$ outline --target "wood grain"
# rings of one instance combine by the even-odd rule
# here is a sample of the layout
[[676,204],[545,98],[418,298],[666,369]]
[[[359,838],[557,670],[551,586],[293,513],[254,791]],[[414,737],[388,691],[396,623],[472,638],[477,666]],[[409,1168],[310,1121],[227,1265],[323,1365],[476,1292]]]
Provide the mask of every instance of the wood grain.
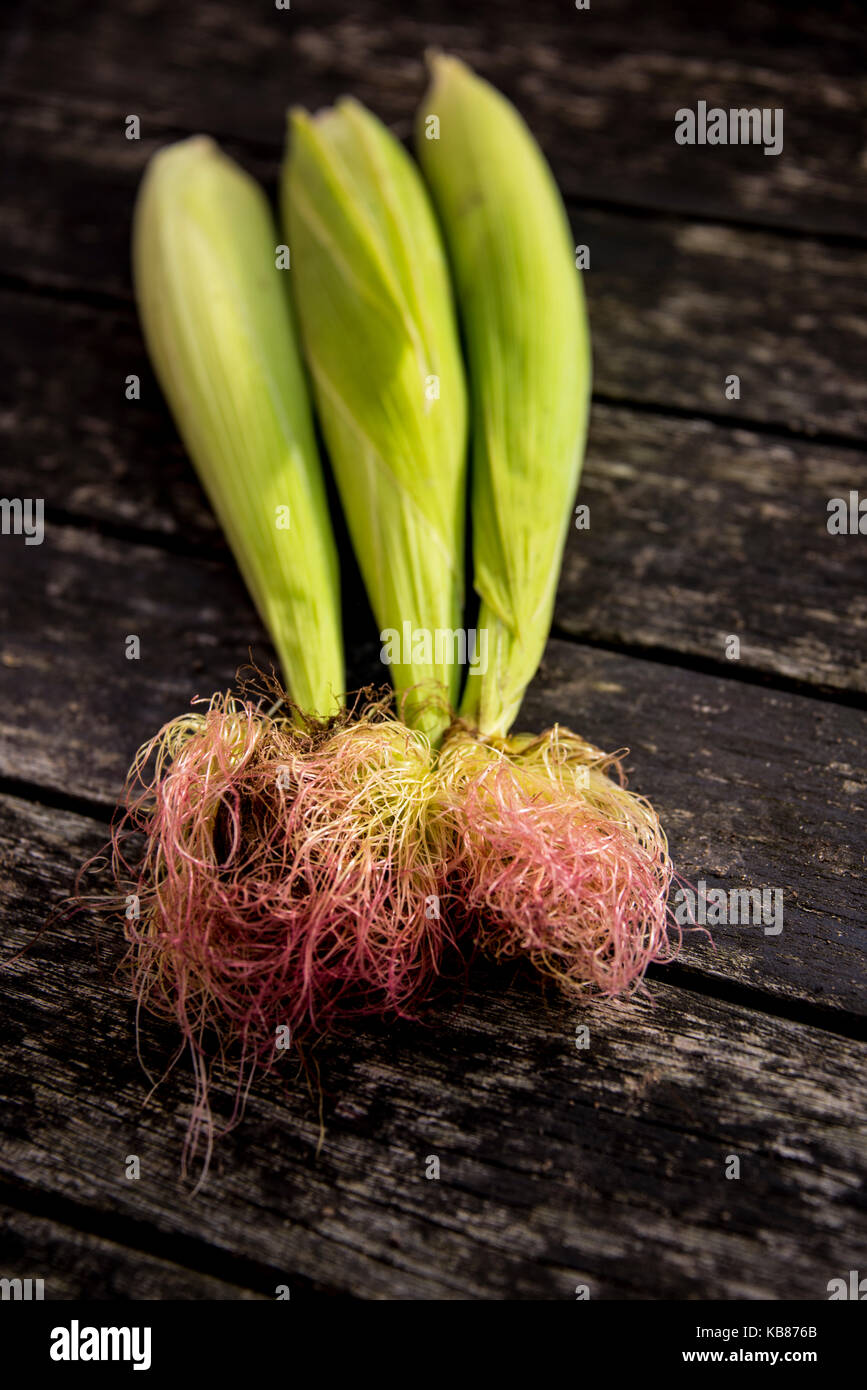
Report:
[[[605,397],[771,425],[787,431],[824,432],[856,440],[867,439],[867,393],[860,368],[867,303],[867,250],[765,232],[652,217],[639,217],[571,204],[570,210],[575,243],[590,246],[590,268],[585,277],[594,346],[595,392]],[[116,117],[41,107],[14,114],[6,134],[7,180],[16,197],[0,233],[0,265],[28,283],[103,302],[106,295],[130,301],[129,233],[136,186],[147,157],[159,144],[186,132],[178,128],[128,143]],[[280,156],[279,139],[265,152],[229,143],[244,164],[271,187],[276,177]],[[726,398],[726,379],[734,373],[740,378],[740,399]],[[119,381],[135,369],[118,356],[111,359]]]
[[[669,830],[675,862],[686,876],[714,887],[779,889],[783,895],[786,928],[780,937],[768,937],[758,926],[719,928],[716,953],[697,943],[686,953],[701,969],[787,998],[806,999],[863,1014],[867,1006],[864,977],[865,917],[853,888],[862,865],[862,823],[867,787],[863,714],[858,710],[565,642],[552,642],[522,714],[522,726],[539,729],[560,720],[607,749],[630,747],[637,790],[651,796]],[[194,696],[229,687],[250,643],[261,661],[270,651],[233,569],[219,563],[58,528],[41,548],[30,548],[17,569],[13,603],[6,608],[0,670],[0,774],[16,782],[48,788],[61,797],[83,798],[110,811],[136,749]],[[375,646],[359,644],[353,668],[358,682],[384,679]],[[124,642],[130,632],[141,637],[141,661],[126,661]],[[104,596],[97,607],[88,599],[95,591]]]
[[[597,402],[593,409],[588,455],[577,502],[589,507],[589,530],[570,531],[555,617],[560,632],[599,642],[672,652],[731,671],[763,672],[831,690],[865,691],[867,684],[865,657],[867,554],[859,536],[828,535],[828,499],[847,496],[867,480],[867,453],[694,420],[640,412]],[[8,496],[43,496],[49,521],[97,525],[119,540],[140,541],[230,562],[219,529],[178,440],[145,357],[138,328],[126,312],[42,299],[19,293],[0,293],[0,308],[9,331],[0,344],[0,438],[6,455],[3,484]],[[368,622],[348,548],[344,546],[347,612],[360,623]],[[2,538],[0,565],[45,565],[12,538]],[[128,372],[141,377],[141,400],[126,401],[123,383]],[[725,640],[735,634],[742,644],[738,664],[726,659]]]
[[[863,692],[867,686],[867,550],[860,535],[829,535],[828,501],[865,487],[867,454],[750,431],[596,405],[592,410],[589,448],[576,503],[590,510],[577,516],[567,542],[555,613],[557,631],[577,638],[673,653],[720,667],[720,674],[768,673],[812,687]],[[728,642],[733,635],[740,642],[737,658]]]
[[[867,1045],[653,981],[649,1000],[576,1009],[505,971],[483,971],[461,1002],[439,1005],[425,1024],[368,1027],[323,1044],[316,1054],[322,1078],[324,1135],[320,1135],[318,1099],[294,1073],[256,1083],[242,1125],[221,1141],[208,1185],[196,1196],[178,1187],[178,1160],[190,1099],[188,1072],[179,1066],[145,1106],[146,1084],[134,1056],[132,1007],[113,972],[122,948],[80,916],[41,935],[6,975],[1,1035],[5,1132],[0,1177],[20,1191],[75,1204],[79,1224],[134,1221],[152,1228],[150,1253],[169,1263],[181,1238],[187,1267],[196,1243],[228,1269],[230,1256],[255,1264],[258,1291],[313,1278],[320,1288],[366,1298],[573,1298],[576,1284],[588,1283],[593,1298],[824,1298],[828,1280],[857,1265],[867,1230],[861,1195],[865,1148],[863,1082]],[[102,829],[82,817],[5,802],[4,833],[27,834],[31,849],[0,891],[19,904],[4,916],[6,948],[22,947],[79,853],[98,842]],[[172,1057],[172,1034],[147,1023],[142,1034],[145,1061],[158,1073]],[[141,1179],[130,1183],[123,1174],[129,1153],[141,1157]],[[86,1274],[72,1261],[65,1278],[70,1293]],[[589,1048],[576,1048],[576,1025],[589,1026]],[[741,1158],[740,1179],[724,1177],[732,1155]],[[430,1156],[440,1160],[440,1180],[424,1177]],[[217,1115],[225,1115],[229,1095],[217,1088]],[[129,1272],[118,1286],[136,1296]]]
[[[31,0],[0,12],[0,188],[0,430],[4,496],[44,496],[49,526],[42,547],[0,536],[0,1098],[0,1276],[45,1276],[49,1298],[270,1298],[287,1282],[294,1297],[572,1299],[580,1283],[597,1299],[825,1299],[828,1280],[863,1266],[867,980],[863,905],[865,552],[860,537],[827,535],[827,500],[866,487],[864,129],[866,33],[860,6],[742,0],[699,14],[687,0],[613,0],[580,13],[568,5],[421,0],[406,14],[387,0],[293,0],[291,11],[212,0],[208,5]],[[316,1047],[309,1077],[292,1065],[254,1083],[244,1123],[221,1140],[207,1185],[196,1195],[178,1181],[192,1088],[184,1063],[152,1095],[135,1054],[135,1012],[122,971],[121,926],[84,910],[44,925],[86,859],[101,850],[126,767],[137,745],[199,694],[230,685],[239,662],[272,655],[147,368],[132,302],[127,251],[133,198],[147,156],[165,141],[208,129],[274,192],[287,104],[320,105],[351,89],[406,138],[424,83],[421,54],[431,44],[461,53],[512,96],[542,142],[566,196],[576,240],[588,244],[596,394],[580,502],[590,506],[590,531],[570,531],[550,646],[521,718],[526,728],[564,721],[607,749],[628,745],[630,782],[659,808],[680,873],[711,888],[780,890],[783,932],[731,925],[688,937],[676,965],[653,968],[646,996],[578,1009],[521,972],[476,963],[469,987],[442,998],[423,1022],[366,1026]],[[697,102],[784,109],[785,151],[677,146],[673,112]],[[339,519],[351,685],[383,677],[372,621]],[[161,1076],[177,1046],[172,1030],[145,1020],[142,1060]],[[143,140],[124,139],[124,117],[141,115]],[[213,1088],[218,1118],[232,1110],[224,1081]],[[142,380],[141,402],[123,398],[129,373]],[[123,654],[130,632],[143,641],[139,662]],[[129,1153],[141,1157],[141,1179],[124,1176]],[[742,381],[738,401],[723,394],[730,373]],[[727,637],[740,638],[739,661],[726,659]],[[577,1025],[589,1026],[589,1048],[575,1048]]]
[[78,1300],[189,1300],[236,1301],[256,1297],[249,1290],[113,1241],[104,1239],[51,1219],[0,1206],[0,1248],[2,1252],[2,1278],[43,1278],[45,1301]]
[[[35,3],[10,36],[5,87],[17,99],[46,88],[64,121],[78,109],[140,115],[146,128],[175,126],[271,144],[282,139],[284,111],[292,102],[317,107],[351,91],[406,135],[425,86],[423,55],[429,47],[444,47],[467,59],[515,100],[545,148],[564,191],[571,197],[864,238],[865,187],[853,177],[864,143],[864,83],[856,59],[865,49],[856,18],[827,17],[818,6],[782,25],[768,5],[707,18],[639,3],[598,6],[582,14],[562,4],[534,5],[531,17],[521,5],[436,0],[403,13],[386,0],[357,7],[296,0],[289,11],[255,8],[246,12],[231,0],[213,0],[204,8],[160,2],[138,9],[101,3],[68,5],[68,23],[59,24],[50,4]],[[688,148],[674,143],[675,112],[700,100],[723,107],[784,109],[784,152],[767,158],[760,147]],[[773,41],[757,43],[763,24]]]

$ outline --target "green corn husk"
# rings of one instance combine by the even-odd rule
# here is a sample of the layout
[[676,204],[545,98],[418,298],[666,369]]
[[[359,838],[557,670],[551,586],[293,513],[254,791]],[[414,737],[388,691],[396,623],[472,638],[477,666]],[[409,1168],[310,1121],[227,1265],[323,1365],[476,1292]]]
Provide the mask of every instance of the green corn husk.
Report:
[[567,530],[582,461],[590,397],[591,361],[584,299],[565,210],[549,168],[523,120],[505,98],[456,59],[438,55],[432,58],[432,82],[417,117],[417,152],[443,226],[451,258],[467,346],[474,423],[472,505],[475,585],[481,600],[478,627],[489,635],[487,672],[469,675],[462,709],[484,734],[505,735],[516,717],[525,689],[538,668],[547,640]]
[[278,237],[272,215],[261,188],[206,137],[194,137],[161,150],[149,164],[137,199],[133,229],[133,260],[136,296],[149,353],[180,432],[278,654],[292,697],[305,712],[328,715],[338,707],[344,686],[338,567],[305,379],[293,330],[286,275],[276,264]]
[[462,623],[466,437],[466,392],[447,267],[439,233],[420,175],[400,144],[374,116],[352,99],[313,117],[298,109],[290,113],[290,146],[282,177],[282,207],[292,258],[292,287],[318,408],[350,533],[377,623],[384,633],[429,635],[430,651],[415,641],[389,669],[397,692],[407,692],[403,717],[436,741],[449,719],[443,706],[457,702],[461,672],[445,644],[437,654],[434,634],[456,632]]

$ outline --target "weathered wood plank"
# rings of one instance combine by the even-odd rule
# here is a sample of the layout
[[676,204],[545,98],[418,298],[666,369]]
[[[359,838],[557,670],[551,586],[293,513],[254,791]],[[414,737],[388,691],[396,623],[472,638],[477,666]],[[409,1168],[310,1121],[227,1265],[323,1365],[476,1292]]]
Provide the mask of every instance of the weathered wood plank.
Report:
[[[832,41],[833,24],[813,10],[798,34],[790,15],[785,27],[767,13],[723,17],[708,27],[693,8],[669,14],[636,3],[580,13],[561,4],[534,7],[532,27],[521,5],[482,7],[438,3],[400,14],[391,3],[313,5],[312,0],[296,0],[290,11],[246,11],[231,0],[214,0],[202,11],[161,2],[142,12],[106,5],[70,6],[66,23],[40,14],[38,3],[7,59],[7,90],[18,99],[49,86],[52,101],[68,116],[72,105],[101,103],[119,116],[134,112],[144,120],[271,143],[281,138],[284,108],[294,101],[317,107],[350,90],[406,133],[424,88],[422,54],[431,46],[445,47],[465,57],[516,100],[549,153],[567,194],[666,210],[863,236],[866,194],[852,174],[864,142],[863,46],[845,28],[847,48]],[[674,141],[674,112],[702,100],[711,106],[784,109],[783,154],[768,159],[758,147],[684,148]]]
[[[170,543],[227,553],[218,525],[182,447],[148,363],[140,331],[131,313],[123,309],[93,308],[0,291],[0,311],[6,330],[0,339],[0,438],[3,450],[3,487],[5,496],[43,496],[47,511],[163,537]],[[138,375],[143,386],[140,401],[126,400],[126,376]]]
[[[856,0],[803,0],[798,6],[781,9],[775,0],[733,0],[722,10],[698,15],[691,0],[664,0],[650,8],[641,0],[606,0],[605,6],[576,16],[565,14],[560,0],[537,0],[533,12],[534,31],[552,41],[576,33],[585,47],[601,44],[621,50],[738,59],[780,70],[847,75],[859,70],[859,61],[867,52],[862,13]],[[125,53],[130,32],[137,49],[169,49],[173,41],[185,36],[190,48],[200,43],[215,46],[214,58],[224,62],[230,56],[213,31],[231,25],[240,43],[263,43],[257,15],[229,0],[216,0],[211,34],[202,32],[201,16],[179,16],[162,0],[151,0],[146,16],[129,13],[117,15],[105,1],[87,5],[86,0],[58,0],[50,4],[58,26],[71,35],[87,25],[87,39],[114,54]],[[482,0],[470,10],[462,0],[416,0],[412,15],[396,15],[389,0],[363,0],[363,17],[374,30],[386,30],[398,21],[415,26],[439,19],[445,33],[462,27],[513,41],[523,12],[518,0],[499,0],[488,6]],[[335,24],[360,15],[362,6],[338,0],[296,0],[288,17],[308,28],[330,30]],[[31,0],[24,11],[4,11],[0,17],[0,41],[17,49],[39,46],[38,22],[47,0]]]
[[250,1290],[154,1256],[47,1219],[0,1205],[0,1244],[3,1278],[43,1278],[45,1300],[196,1300],[248,1300],[258,1296]]
[[[590,211],[572,219],[577,241],[590,245],[592,269],[585,276],[594,346],[595,390],[605,396],[726,415],[812,433],[825,430],[859,439],[867,435],[867,388],[864,383],[864,302],[867,297],[867,253],[828,248],[821,243],[712,226],[631,220],[629,225],[614,216]],[[725,398],[726,379],[734,374],[740,379],[740,400]]]
[[[0,609],[2,683],[5,695],[19,689],[29,705],[28,716],[6,710],[4,773],[71,795],[109,802],[118,794],[123,768],[135,746],[156,731],[165,720],[185,707],[194,695],[228,687],[251,646],[265,662],[269,652],[237,571],[226,562],[186,560],[156,548],[105,539],[77,528],[49,528],[42,546],[26,547],[22,537],[6,537],[0,555],[12,584],[5,584]],[[126,638],[132,634],[140,639],[140,659],[126,659]],[[63,729],[56,743],[49,731]]]
[[551,641],[539,676],[530,688],[519,724],[537,730],[560,720],[605,748],[630,747],[630,784],[653,800],[669,833],[675,865],[690,883],[731,891],[750,887],[781,890],[784,926],[781,935],[767,935],[761,927],[714,926],[715,951],[700,938],[686,943],[682,959],[706,972],[790,998],[797,996],[863,1014],[867,1008],[866,917],[855,888],[861,873],[865,795],[865,716],[859,711],[690,672]]
[[[791,998],[820,1000],[832,1007],[865,1012],[863,914],[852,890],[860,869],[865,788],[864,715],[853,709],[561,642],[553,642],[522,717],[522,726],[536,729],[559,720],[606,748],[631,747],[643,791],[656,802],[670,831],[676,863],[687,876],[719,887],[782,889],[786,924],[782,936],[768,938],[758,926],[720,928],[716,955],[701,943],[690,946],[688,956],[704,970]],[[215,560],[177,556],[68,528],[50,528],[44,546],[25,548],[19,538],[8,538],[0,553],[10,578],[0,610],[0,775],[111,806],[137,746],[199,694],[229,686],[250,645],[262,662],[270,651],[233,567]],[[356,638],[352,658],[352,684],[385,679],[371,625],[351,610],[346,627]],[[141,660],[128,661],[124,654],[128,634],[140,636]],[[13,561],[9,541],[19,544]]]
[[[575,1284],[587,1283],[594,1298],[825,1298],[827,1281],[859,1265],[867,1229],[861,1194],[865,1161],[863,1098],[867,1045],[653,981],[650,1000],[576,1008],[542,996],[534,983],[482,968],[460,1005],[439,1005],[424,1025],[370,1026],[319,1047],[324,1131],[320,1136],[318,1097],[287,1068],[284,1078],[256,1082],[242,1126],[220,1142],[208,1185],[194,1198],[177,1188],[178,1155],[188,1112],[189,1077],[177,1067],[148,1104],[133,1045],[133,1009],[112,971],[122,948],[104,928],[97,948],[90,920],[80,917],[41,935],[7,975],[0,1032],[5,1128],[0,1174],[8,1184],[74,1201],[82,1223],[112,1214],[146,1223],[169,1244],[174,1237],[206,1242],[223,1255],[254,1261],[274,1283],[313,1278],[320,1287],[364,1297],[574,1298]],[[82,818],[9,800],[4,805],[4,946],[23,946],[79,854],[98,843],[102,828]],[[147,1023],[143,1031],[144,1058],[157,1071],[171,1059],[172,1035]],[[113,1277],[114,1296],[135,1294],[120,1265]],[[141,1178],[131,1183],[124,1176],[127,1155],[140,1155]],[[589,1048],[575,1048],[577,1024],[589,1025]],[[424,1177],[431,1155],[441,1162],[439,1181]],[[724,1176],[732,1155],[740,1157],[740,1180]],[[225,1113],[228,1097],[217,1090],[217,1114]]]
[[[769,672],[830,689],[867,689],[865,654],[867,553],[858,536],[829,536],[827,502],[865,485],[867,454],[733,429],[703,421],[663,417],[597,403],[593,410],[588,455],[578,501],[590,507],[590,528],[570,533],[555,618],[561,630],[581,638],[677,651],[731,670],[723,642],[732,634],[742,642],[738,669]],[[75,517],[184,548],[226,556],[219,529],[180,445],[149,369],[137,327],[127,313],[0,293],[0,308],[7,330],[0,345],[0,444],[4,453],[3,488],[6,496],[43,496],[49,518]],[[142,400],[126,401],[123,382],[130,372],[142,379]]]
[[[671,419],[597,405],[593,407],[588,453],[577,500],[590,514],[578,514],[567,543],[555,614],[558,630],[583,639],[674,651],[720,665],[722,672],[761,671],[829,689],[867,690],[867,552],[862,535],[829,535],[829,500],[848,497],[867,483],[867,454],[717,426],[705,421]],[[733,636],[739,640],[739,656],[731,657]]]
[[[585,276],[594,340],[595,390],[604,396],[766,423],[804,432],[826,431],[858,439],[867,438],[867,389],[864,384],[862,324],[867,316],[867,250],[756,231],[641,217],[573,205],[571,212],[575,242],[590,247],[590,269]],[[175,133],[128,143],[118,125],[98,113],[39,108],[16,114],[5,135],[10,196],[0,236],[0,263],[6,273],[68,293],[130,297],[129,234],[136,185],[149,152]],[[272,185],[280,161],[277,146],[263,152],[232,146],[251,170]],[[726,399],[726,378],[740,377],[740,399]],[[124,363],[113,357],[112,367],[122,381]]]
[[[606,746],[631,741],[640,780],[669,825],[678,867],[712,886],[782,889],[784,931],[717,927],[717,953],[693,938],[682,957],[701,988],[750,987],[755,1001],[830,1025],[832,1033],[689,992],[687,971],[651,983],[652,1000],[574,1010],[505,972],[480,970],[461,1011],[440,1005],[428,1027],[370,1028],[322,1046],[325,1140],[319,1155],[318,1103],[296,1079],[256,1085],[246,1123],[222,1145],[210,1186],[194,1200],[177,1191],[177,1162],[190,1086],[177,1070],[150,1106],[132,1053],[133,1007],[112,979],[121,944],[84,915],[43,935],[3,979],[9,1004],[0,1023],[6,1140],[0,1173],[38,1213],[11,1215],[12,1249],[39,1248],[63,1267],[63,1295],[137,1296],[165,1280],[183,1297],[231,1297],[282,1282],[371,1297],[569,1297],[585,1281],[595,1297],[825,1297],[827,1280],[859,1265],[865,1236],[863,1088],[867,1047],[847,1039],[864,1015],[864,922],[852,888],[863,859],[864,720],[853,710],[554,641],[524,713],[527,725],[566,719]],[[52,523],[44,548],[2,538],[1,775],[109,808],[134,745],[200,688],[228,684],[249,643],[268,649],[155,394],[128,409],[121,383],[143,358],[128,302],[127,246],[132,192],[145,150],[121,140],[119,118],[138,102],[155,141],[200,125],[241,138],[244,162],[272,181],[286,99],[320,102],[351,86],[406,134],[425,36],[462,51],[514,96],[547,146],[593,260],[589,278],[601,397],[863,439],[863,254],[784,236],[606,212],[592,202],[863,237],[863,188],[850,175],[861,153],[859,39],[850,18],[804,10],[783,30],[769,7],[734,4],[699,27],[678,6],[640,16],[631,0],[580,16],[557,7],[497,7],[473,17],[451,0],[399,17],[375,0],[358,16],[337,0],[262,15],[219,1],[192,15],[155,2],[132,12],[69,0],[50,16],[37,0],[0,37],[13,107],[5,173],[11,189],[0,251],[6,275],[112,312],[18,297],[1,376],[11,387],[0,426],[20,448],[3,490],[54,495],[58,517],[97,518],[102,535]],[[861,454],[597,406],[587,485],[592,531],[571,536],[557,622],[573,635],[718,659],[722,635],[742,635],[742,668],[863,690],[862,611],[852,538],[826,537],[826,496],[857,486]],[[10,798],[0,804],[0,914],[8,947],[24,944],[106,833],[97,822]],[[697,100],[785,106],[787,149],[778,162],[754,150],[682,151],[671,139],[674,107]],[[38,1217],[44,1196],[98,1234],[93,1240]],[[147,1027],[144,1053],[157,1069],[172,1056],[172,1036]],[[355,680],[377,675],[374,642],[353,649]],[[116,1218],[119,1242],[148,1227],[144,1261],[121,1250],[107,1226]],[[371,630],[350,576],[349,630]],[[732,370],[742,377],[742,400],[725,403],[721,381]],[[124,635],[144,635],[143,662],[124,661]],[[127,1153],[143,1155],[142,1180],[124,1179]],[[574,1048],[575,1022],[590,1024],[590,1049]],[[423,1178],[430,1153],[443,1162],[440,1182]],[[724,1179],[730,1154],[744,1162],[739,1182]]]

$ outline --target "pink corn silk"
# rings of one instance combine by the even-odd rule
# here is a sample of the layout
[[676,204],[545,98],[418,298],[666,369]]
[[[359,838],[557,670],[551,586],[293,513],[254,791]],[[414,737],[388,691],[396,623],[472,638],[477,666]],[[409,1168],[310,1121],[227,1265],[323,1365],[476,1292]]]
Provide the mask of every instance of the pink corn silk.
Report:
[[[140,753],[130,775],[121,819],[113,831],[114,875],[125,896],[138,898],[139,912],[126,922],[137,995],[143,1007],[176,1020],[187,1043],[201,1057],[212,1034],[212,1050],[239,1056],[244,1067],[274,1061],[276,1028],[288,1025],[293,1039],[330,1031],[349,1019],[365,1015],[414,1016],[438,983],[444,949],[453,945],[442,896],[444,838],[426,823],[426,807],[434,785],[433,758],[427,743],[388,716],[382,702],[335,721],[293,723],[264,714],[253,704],[220,695],[202,713],[172,721]],[[127,854],[128,836],[137,832],[145,837],[144,855],[133,864]]]
[[457,727],[440,755],[444,794],[457,845],[453,873],[458,881],[455,894],[475,923],[477,945],[494,958],[524,957],[571,994],[597,991],[612,997],[638,984],[651,961],[671,959],[676,950],[669,938],[674,923],[667,905],[673,874],[665,836],[650,804],[626,790],[618,757],[605,755],[566,730],[555,728],[540,736],[484,741]]
[[[625,790],[619,763],[565,730],[485,742],[457,723],[444,744],[438,767],[427,743],[393,718],[388,701],[369,701],[330,721],[302,718],[285,699],[281,716],[263,713],[259,703],[221,695],[169,724],[140,752],[129,775],[121,817],[112,831],[113,866],[120,896],[138,905],[125,921],[139,1006],[176,1021],[193,1060],[197,1098],[185,1150],[185,1166],[205,1130],[208,1162],[213,1128],[208,1107],[209,1071],[214,1057],[236,1069],[236,1116],[255,1070],[275,1062],[277,1029],[288,1027],[293,1043],[331,1031],[363,1016],[415,1017],[442,979],[444,957],[481,949],[496,958],[524,957],[568,992],[617,994],[637,984],[651,961],[671,958],[667,898],[673,875],[665,836],[649,803]],[[144,853],[127,854],[144,837]]]

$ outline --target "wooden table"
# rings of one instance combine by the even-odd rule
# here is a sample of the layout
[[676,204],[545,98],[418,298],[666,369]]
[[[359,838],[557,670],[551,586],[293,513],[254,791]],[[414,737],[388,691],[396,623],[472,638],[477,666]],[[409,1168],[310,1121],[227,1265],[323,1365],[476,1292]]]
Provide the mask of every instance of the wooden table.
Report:
[[[197,694],[227,687],[249,650],[266,662],[270,650],[165,410],[145,358],[131,298],[128,249],[132,201],[145,161],[159,145],[197,129],[212,133],[274,192],[287,104],[321,105],[351,90],[406,136],[423,87],[422,50],[438,44],[466,57],[514,98],[546,149],[591,262],[586,278],[596,355],[592,432],[580,500],[590,506],[591,529],[570,534],[549,652],[522,715],[526,728],[562,720],[604,747],[630,747],[631,782],[660,808],[680,872],[711,887],[781,889],[784,930],[731,925],[688,939],[677,964],[651,972],[648,997],[576,1009],[511,970],[479,969],[464,999],[439,1005],[425,1024],[365,1028],[319,1049],[324,1105],[293,1072],[254,1086],[244,1123],[220,1143],[208,1185],[194,1197],[177,1180],[191,1089],[182,1066],[151,1096],[134,1051],[134,1009],[116,972],[123,940],[85,914],[43,933],[3,977],[0,1275],[45,1277],[47,1298],[273,1298],[275,1289],[370,1298],[574,1298],[579,1283],[595,1298],[825,1298],[828,1280],[866,1269],[864,863],[867,536],[828,534],[828,500],[867,490],[864,26],[856,7],[797,9],[742,0],[717,8],[613,0],[580,12],[565,4],[295,0],[287,12],[261,4],[34,0],[3,11],[2,368],[3,496],[45,498],[45,543],[2,535],[0,894],[7,952],[29,943],[85,858],[101,847],[126,768],[138,744]],[[673,113],[696,104],[784,109],[785,151],[677,145]],[[348,555],[344,557],[352,680],[378,678],[376,633]],[[148,1023],[142,1055],[158,1072],[172,1055],[173,1034]],[[141,660],[126,660],[125,637],[140,635]],[[125,138],[127,116],[140,116],[141,139]],[[141,376],[141,400],[124,395],[130,374]],[[575,1047],[577,1024],[589,1024],[591,1047]],[[425,1178],[427,1156],[440,1158],[440,1180]],[[125,1177],[130,1154],[141,1159],[140,1179]]]

